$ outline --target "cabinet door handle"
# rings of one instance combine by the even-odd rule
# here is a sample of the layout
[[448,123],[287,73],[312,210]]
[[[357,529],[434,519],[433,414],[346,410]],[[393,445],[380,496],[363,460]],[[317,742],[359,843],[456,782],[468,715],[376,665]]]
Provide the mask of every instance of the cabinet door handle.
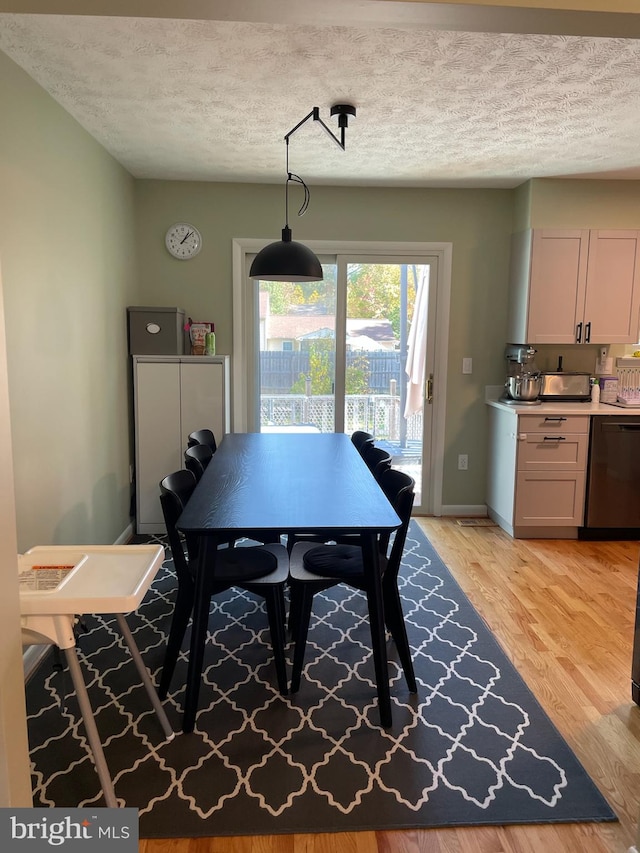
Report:
[[564,441],[567,439],[563,436],[544,436],[543,441],[546,442],[559,442]]
[[591,322],[588,322],[585,327],[585,343],[589,343],[590,341],[591,326]]
[[577,326],[576,331],[576,341],[577,343],[581,343],[583,322],[579,322]]
[[565,421],[568,419],[566,417],[562,416],[547,416],[544,418],[545,422],[560,422]]

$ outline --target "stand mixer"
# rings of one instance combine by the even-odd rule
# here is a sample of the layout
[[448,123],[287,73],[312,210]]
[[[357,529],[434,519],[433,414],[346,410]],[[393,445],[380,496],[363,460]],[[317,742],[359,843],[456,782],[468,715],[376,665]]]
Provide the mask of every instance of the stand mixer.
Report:
[[505,348],[505,357],[507,361],[507,377],[505,383],[505,392],[499,401],[513,405],[539,405],[541,401],[538,398],[541,389],[542,381],[540,372],[537,368],[534,361],[537,350],[531,346],[525,345],[507,344]]

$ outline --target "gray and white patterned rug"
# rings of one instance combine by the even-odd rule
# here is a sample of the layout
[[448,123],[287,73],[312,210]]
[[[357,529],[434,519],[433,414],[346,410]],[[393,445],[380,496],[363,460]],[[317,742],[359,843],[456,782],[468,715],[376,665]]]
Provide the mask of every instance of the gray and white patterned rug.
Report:
[[[199,710],[194,733],[180,734],[186,654],[180,660],[165,708],[179,736],[166,742],[113,620],[90,616],[79,640],[81,660],[119,803],[140,809],[140,837],[185,837],[496,824],[617,820],[613,813],[416,524],[411,523],[400,580],[419,693],[410,695],[390,645],[393,728],[379,728],[365,601],[361,594],[339,586],[316,597],[302,684],[298,695],[282,698],[276,689],[266,619],[260,600],[235,590],[213,599]],[[30,683],[27,692],[35,806],[104,805],[75,702],[69,676],[45,662]],[[159,677],[175,588],[171,562],[168,558],[138,612],[127,617],[144,659],[156,681]]]

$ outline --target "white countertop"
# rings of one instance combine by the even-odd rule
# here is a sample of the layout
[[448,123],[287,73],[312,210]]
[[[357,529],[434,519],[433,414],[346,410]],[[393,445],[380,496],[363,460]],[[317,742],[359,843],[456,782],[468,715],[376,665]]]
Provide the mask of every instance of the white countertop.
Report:
[[519,415],[527,414],[546,415],[552,414],[557,415],[609,415],[613,416],[640,415],[640,407],[624,407],[600,403],[596,404],[589,402],[542,402],[538,405],[514,404],[503,403],[496,399],[487,399],[486,404]]

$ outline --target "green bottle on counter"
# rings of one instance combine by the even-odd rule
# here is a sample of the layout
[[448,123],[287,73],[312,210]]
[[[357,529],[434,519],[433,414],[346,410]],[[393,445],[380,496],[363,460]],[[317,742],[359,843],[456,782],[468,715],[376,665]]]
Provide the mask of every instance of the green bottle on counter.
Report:
[[216,354],[215,337],[215,333],[212,326],[212,331],[207,333],[205,337],[205,356],[213,356]]

